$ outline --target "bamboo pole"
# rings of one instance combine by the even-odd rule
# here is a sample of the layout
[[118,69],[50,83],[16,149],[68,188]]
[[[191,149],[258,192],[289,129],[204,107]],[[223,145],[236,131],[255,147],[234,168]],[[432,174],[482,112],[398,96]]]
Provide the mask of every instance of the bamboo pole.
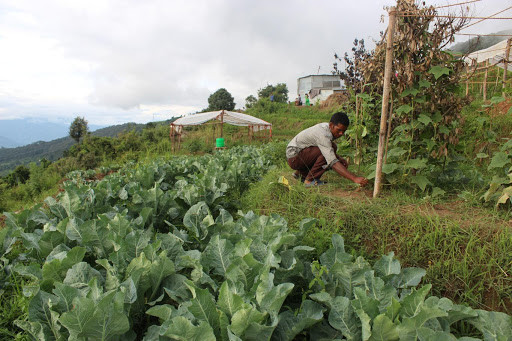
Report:
[[[360,164],[360,151],[359,146],[360,142],[359,135],[358,137],[356,133],[356,151],[354,156],[355,162],[358,166],[358,170],[359,170]],[[356,110],[355,117],[355,126],[357,126],[359,121],[359,104],[360,102],[358,97],[356,94],[355,101]]]
[[486,67],[484,76],[483,91],[483,100],[485,101],[487,97],[487,82],[488,74],[489,64],[489,60],[486,60]]
[[171,147],[172,145],[171,149],[174,153],[175,149],[175,140],[174,136],[175,130],[174,132],[174,127],[172,124],[170,127],[170,131]]
[[215,122],[211,125],[212,127],[212,145],[215,146],[216,146],[216,126]]
[[396,11],[395,7],[391,7],[389,13],[389,19],[386,50],[386,56],[384,76],[383,93],[380,126],[378,150],[373,197],[376,198],[380,192],[382,184],[382,173],[384,149],[386,134],[386,128],[388,111],[390,94],[390,86],[392,70],[393,50],[393,37],[395,28],[396,16]]
[[502,83],[502,96],[505,97],[505,90],[506,82],[508,67],[508,62],[510,55],[510,50],[512,42],[512,38],[511,38],[507,40],[506,51],[504,57],[504,71]]
[[469,65],[466,65],[466,96],[468,96],[469,92]]
[[[471,77],[473,78],[475,75],[476,71],[478,67],[478,62],[477,64],[476,60],[473,60],[472,64],[472,68]],[[471,88],[472,92],[475,92],[475,87],[472,83],[471,85]]]
[[222,110],[221,115],[221,125],[220,136],[222,139],[223,135],[223,128],[224,120],[223,122],[224,114],[224,110]]

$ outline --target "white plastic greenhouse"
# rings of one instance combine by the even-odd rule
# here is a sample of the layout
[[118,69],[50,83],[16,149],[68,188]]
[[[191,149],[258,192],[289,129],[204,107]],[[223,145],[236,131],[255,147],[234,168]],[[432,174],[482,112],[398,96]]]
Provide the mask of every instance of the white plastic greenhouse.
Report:
[[261,119],[246,114],[224,110],[210,112],[200,113],[182,117],[178,119],[170,124],[170,137],[173,143],[173,150],[180,147],[184,127],[189,126],[194,126],[206,124],[214,124],[214,126],[220,126],[220,138],[223,138],[223,125],[225,123],[237,126],[244,126],[248,127],[248,135],[250,139],[257,136],[253,134],[260,131],[268,131],[268,133],[263,136],[258,137],[270,139],[272,136],[272,124]]

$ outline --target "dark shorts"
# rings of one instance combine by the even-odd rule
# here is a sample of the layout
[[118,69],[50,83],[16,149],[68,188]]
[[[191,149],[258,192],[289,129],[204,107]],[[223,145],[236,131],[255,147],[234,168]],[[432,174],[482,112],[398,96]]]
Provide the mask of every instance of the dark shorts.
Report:
[[[318,179],[328,170],[327,163],[325,158],[318,147],[313,146],[304,149],[300,151],[297,155],[287,160],[288,164],[291,168],[300,172],[302,177],[309,181],[314,179]],[[341,158],[336,154],[337,148],[336,144],[332,143],[335,154],[338,159]]]

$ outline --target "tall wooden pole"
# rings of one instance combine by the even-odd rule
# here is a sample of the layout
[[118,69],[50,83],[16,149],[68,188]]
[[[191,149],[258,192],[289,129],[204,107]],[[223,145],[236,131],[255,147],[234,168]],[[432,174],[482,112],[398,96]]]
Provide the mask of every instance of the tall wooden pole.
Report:
[[502,96],[505,97],[505,90],[506,82],[508,67],[508,61],[510,57],[510,50],[512,42],[512,38],[509,38],[507,42],[506,49],[504,57],[504,71],[502,83]]
[[221,115],[221,123],[220,136],[222,139],[223,135],[223,127],[224,119],[223,121],[224,115],[224,110],[222,110]]
[[486,67],[484,76],[483,91],[483,100],[485,101],[487,97],[487,82],[488,76],[489,64],[489,60],[486,60]]
[[175,151],[175,139],[174,135],[175,135],[174,127],[171,123],[170,130],[170,137],[172,145],[172,151]]
[[466,93],[465,93],[467,97],[469,94],[469,65],[466,65]]
[[373,196],[374,198],[378,196],[380,192],[382,184],[382,172],[384,152],[389,101],[390,97],[390,86],[392,70],[393,52],[393,40],[396,18],[396,11],[395,7],[391,7],[389,14],[389,20],[387,36],[386,53],[383,90],[382,104],[379,139],[377,161],[375,176],[374,189]]

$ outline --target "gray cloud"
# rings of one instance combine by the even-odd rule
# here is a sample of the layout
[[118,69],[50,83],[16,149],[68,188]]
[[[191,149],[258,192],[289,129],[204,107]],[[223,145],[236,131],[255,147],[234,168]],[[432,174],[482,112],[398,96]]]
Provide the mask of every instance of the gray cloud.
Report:
[[[357,2],[331,0],[314,2],[305,0],[285,1],[172,0],[147,0],[74,1],[70,2],[20,0],[8,7],[1,8],[17,15],[0,17],[11,26],[20,25],[19,16],[27,18],[18,29],[37,33],[41,38],[54,40],[56,50],[67,58],[77,61],[81,67],[80,76],[88,79],[90,90],[82,96],[90,102],[88,108],[96,107],[98,112],[116,112],[112,116],[140,114],[141,106],[170,106],[202,109],[207,106],[207,97],[222,86],[234,95],[238,107],[242,107],[247,96],[268,84],[287,83],[292,100],[296,94],[296,78],[310,74],[329,73],[332,69],[334,51],[341,55],[351,49],[354,38],[362,38],[371,44],[372,37],[377,39],[380,31],[385,29],[385,23],[380,23],[380,17],[385,14],[383,7],[395,4],[393,0],[364,0]],[[504,7],[499,0],[487,0],[485,12]]]

